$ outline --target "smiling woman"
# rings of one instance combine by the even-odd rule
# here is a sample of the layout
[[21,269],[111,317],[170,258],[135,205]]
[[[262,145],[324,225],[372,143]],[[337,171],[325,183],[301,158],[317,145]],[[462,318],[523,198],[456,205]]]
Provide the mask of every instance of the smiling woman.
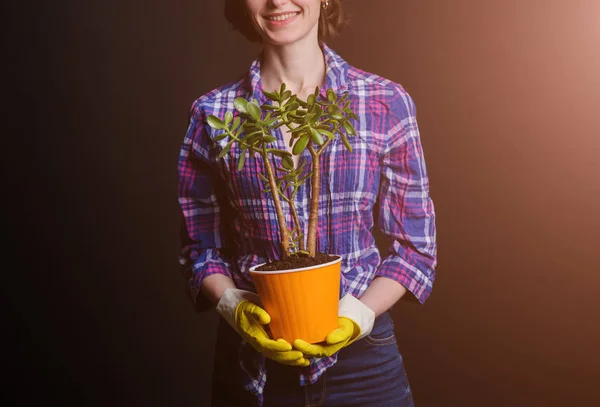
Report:
[[[413,100],[399,84],[351,66],[323,41],[338,31],[344,21],[340,0],[226,0],[226,16],[240,32],[262,43],[262,50],[242,78],[205,94],[194,102],[179,161],[179,200],[184,219],[182,252],[180,258],[197,310],[215,306],[221,317],[214,362],[212,406],[321,406],[326,407],[373,407],[377,406],[414,407],[412,395],[388,309],[407,293],[423,304],[430,294],[435,276],[436,256],[435,219]],[[322,276],[318,287],[333,298],[332,324],[310,344],[306,337],[272,337],[283,318],[256,295],[260,288],[277,291],[282,304],[292,304],[292,296],[275,284],[252,279],[251,270],[261,264],[293,255],[338,254],[341,272],[328,290]],[[281,178],[285,169],[264,150],[265,154],[251,155],[247,149],[217,133],[220,124],[236,127],[229,135],[247,142],[259,134],[241,122],[249,117],[264,123],[289,114],[305,121],[303,126],[288,120],[284,126],[274,126],[262,138],[289,159],[289,167],[312,173],[311,184],[300,186],[295,192],[279,191],[287,205],[276,205],[263,193],[262,175],[269,167],[270,191],[276,191],[275,171]],[[306,130],[306,126],[317,125],[322,132],[335,123],[348,125],[337,139],[332,132],[327,144],[330,148],[319,158],[323,140]],[[285,245],[290,208],[295,206],[294,221],[299,251],[288,255]],[[353,114],[354,125],[344,121],[339,108],[332,105],[338,98]],[[303,306],[301,300],[290,305],[293,314],[309,309],[325,312],[313,302]],[[381,249],[375,244],[374,229],[386,236],[389,247]],[[315,325],[320,318],[307,317],[301,328]],[[276,109],[261,115],[259,105]],[[293,139],[301,131],[302,148]],[[298,105],[287,113],[278,108]],[[312,205],[322,200],[328,205]]]
[[[255,28],[252,22],[248,17],[249,12],[243,7],[244,3],[276,3],[278,2],[237,0],[225,0],[225,16],[228,21],[249,40],[253,42],[261,42],[262,38]],[[328,0],[327,5],[323,13],[319,13],[318,35],[319,39],[324,40],[338,35],[343,27],[348,22],[341,5],[341,0]],[[313,1],[309,1],[305,0],[296,2],[296,4],[311,3],[316,3]]]

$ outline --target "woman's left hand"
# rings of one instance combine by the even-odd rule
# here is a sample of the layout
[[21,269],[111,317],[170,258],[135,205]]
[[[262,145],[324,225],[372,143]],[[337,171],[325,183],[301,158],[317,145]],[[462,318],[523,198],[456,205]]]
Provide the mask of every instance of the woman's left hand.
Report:
[[336,329],[328,334],[325,341],[317,344],[311,344],[305,341],[298,339],[293,342],[294,347],[308,357],[317,357],[330,356],[332,355],[344,347],[350,345],[360,335],[361,331],[357,323],[350,319],[345,317],[338,317],[339,328]]
[[325,341],[317,344],[312,344],[300,339],[296,339],[293,343],[294,348],[302,352],[305,357],[317,357],[330,356],[344,347],[369,334],[373,326],[375,314],[370,308],[354,297],[350,294],[346,294],[339,302],[338,317],[338,321],[339,327],[328,334]]

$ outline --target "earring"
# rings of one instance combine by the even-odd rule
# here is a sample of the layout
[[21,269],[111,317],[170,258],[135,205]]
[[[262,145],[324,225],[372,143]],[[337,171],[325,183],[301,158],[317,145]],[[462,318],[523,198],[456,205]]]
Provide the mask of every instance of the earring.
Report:
[[328,8],[329,4],[329,0],[326,0],[326,1],[322,3],[322,6],[325,11]]

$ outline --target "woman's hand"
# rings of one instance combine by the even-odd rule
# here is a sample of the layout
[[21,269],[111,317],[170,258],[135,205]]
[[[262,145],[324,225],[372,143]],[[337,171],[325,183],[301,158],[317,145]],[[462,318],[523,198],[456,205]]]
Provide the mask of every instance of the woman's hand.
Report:
[[338,317],[339,328],[336,329],[327,335],[325,342],[315,344],[311,344],[300,339],[295,340],[293,344],[296,349],[302,352],[305,356],[314,357],[319,357],[330,356],[354,342],[359,336],[361,332],[360,328],[356,322],[346,317]]
[[305,356],[316,357],[330,356],[344,347],[348,346],[357,340],[367,335],[371,332],[374,323],[375,315],[374,311],[350,294],[346,294],[339,302],[338,317],[338,321],[339,327],[328,334],[324,342],[316,344],[310,344],[300,339],[295,340],[293,344],[295,348],[302,352]]
[[239,303],[235,312],[235,321],[238,327],[240,333],[244,339],[252,345],[255,350],[262,353],[268,358],[283,364],[295,366],[308,366],[309,361],[305,359],[303,353],[297,350],[292,350],[292,345],[283,339],[279,339],[275,340],[271,339],[264,328],[264,326],[270,323],[271,319],[269,315],[263,308],[252,302],[247,300]]
[[242,336],[255,350],[264,354],[264,356],[279,363],[295,366],[308,366],[309,362],[304,356],[302,352],[297,350],[293,350],[291,344],[283,339],[273,340],[265,330],[264,326],[270,323],[271,319],[269,315],[263,308],[258,305],[260,302],[258,296],[254,293],[248,291],[235,288],[226,288],[218,301],[216,310],[229,324],[232,328]]

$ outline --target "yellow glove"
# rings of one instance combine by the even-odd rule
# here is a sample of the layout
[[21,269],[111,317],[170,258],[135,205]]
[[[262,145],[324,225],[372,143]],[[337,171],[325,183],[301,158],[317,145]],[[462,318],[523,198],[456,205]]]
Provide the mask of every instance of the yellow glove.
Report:
[[296,339],[293,344],[295,348],[303,353],[306,357],[319,357],[330,356],[344,347],[348,346],[357,340],[362,338],[370,333],[373,326],[375,315],[373,311],[357,299],[350,294],[346,294],[339,302],[338,317],[338,321],[339,327],[328,334],[325,341],[317,344],[311,344],[300,339]]
[[227,289],[224,293],[217,305],[217,311],[230,325],[237,332],[259,352],[263,352],[264,356],[277,362],[288,365],[297,366],[308,366],[309,362],[299,350],[292,350],[292,345],[283,339],[272,340],[263,327],[271,321],[269,314],[256,303],[260,302],[257,295],[248,291],[236,289]]
[[296,349],[300,351],[305,355],[309,357],[319,357],[330,356],[338,351],[354,342],[360,334],[361,330],[357,323],[350,319],[345,317],[338,317],[338,321],[339,327],[328,334],[325,341],[317,344],[311,344],[300,339],[296,339],[293,344]]
[[270,338],[263,326],[269,324],[271,319],[267,312],[256,304],[250,301],[246,300],[239,303],[235,311],[235,321],[242,336],[248,342],[259,352],[261,352],[268,358],[283,364],[295,366],[308,366],[309,362],[299,350],[292,350],[292,346],[288,342],[283,339],[274,340]]

